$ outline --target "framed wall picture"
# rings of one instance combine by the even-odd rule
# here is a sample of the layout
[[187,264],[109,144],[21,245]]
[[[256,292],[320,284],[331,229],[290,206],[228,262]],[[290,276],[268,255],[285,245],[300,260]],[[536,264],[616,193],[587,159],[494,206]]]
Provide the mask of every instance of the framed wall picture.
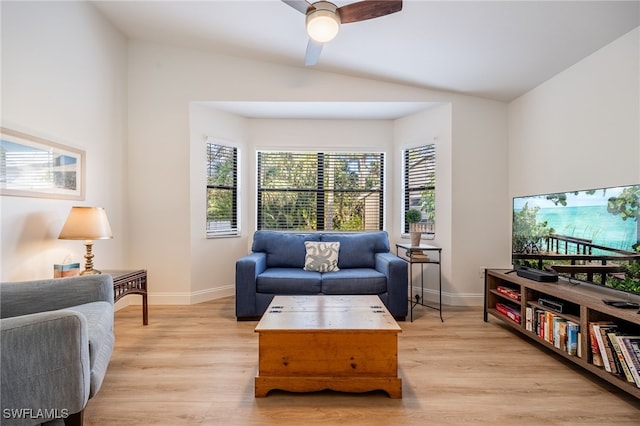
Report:
[[2,127],[0,131],[0,195],[85,200],[85,151],[63,145],[44,139]]

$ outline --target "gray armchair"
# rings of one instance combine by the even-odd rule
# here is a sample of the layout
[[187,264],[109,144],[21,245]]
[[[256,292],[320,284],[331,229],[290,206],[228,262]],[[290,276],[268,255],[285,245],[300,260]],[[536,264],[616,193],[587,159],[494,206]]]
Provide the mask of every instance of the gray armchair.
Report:
[[55,419],[63,419],[66,425],[81,425],[86,404],[100,389],[114,346],[113,319],[113,282],[110,274],[0,284],[0,329],[1,401],[0,424],[5,425],[35,425]]

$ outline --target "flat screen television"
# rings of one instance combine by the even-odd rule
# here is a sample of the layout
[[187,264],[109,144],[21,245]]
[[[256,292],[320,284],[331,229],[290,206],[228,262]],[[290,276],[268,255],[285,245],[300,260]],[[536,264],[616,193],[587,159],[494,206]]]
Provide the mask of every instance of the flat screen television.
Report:
[[568,279],[603,286],[630,293],[640,294],[640,184],[633,185],[514,197],[512,223],[512,262],[515,268],[522,266],[553,271]]

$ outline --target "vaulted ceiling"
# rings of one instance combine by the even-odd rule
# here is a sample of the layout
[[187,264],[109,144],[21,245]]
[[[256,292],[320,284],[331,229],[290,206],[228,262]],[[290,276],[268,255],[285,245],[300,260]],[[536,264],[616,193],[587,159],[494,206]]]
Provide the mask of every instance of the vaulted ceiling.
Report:
[[[337,37],[325,45],[314,69],[399,83],[423,88],[444,90],[508,102],[523,94],[621,36],[640,25],[640,1],[428,1],[404,0],[402,12],[362,22],[343,24]],[[270,62],[303,67],[308,38],[305,29],[303,14],[281,1],[275,0],[247,1],[139,1],[94,1],[95,7],[130,39],[150,41],[258,59]],[[334,1],[338,7],[353,1]]]

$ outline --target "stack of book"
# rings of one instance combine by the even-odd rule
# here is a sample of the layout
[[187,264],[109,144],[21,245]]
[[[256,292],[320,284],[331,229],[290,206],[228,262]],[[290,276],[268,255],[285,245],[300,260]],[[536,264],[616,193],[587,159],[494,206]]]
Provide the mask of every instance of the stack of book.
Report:
[[631,336],[619,330],[615,323],[607,321],[589,322],[589,334],[593,365],[604,368],[609,373],[619,376],[628,382],[633,383],[640,388],[640,336]]
[[527,306],[525,313],[525,326],[526,330],[533,332],[541,339],[570,355],[581,357],[579,342],[580,334],[580,329],[579,324],[560,316],[553,312],[531,306]]
[[497,286],[496,290],[500,293],[516,301],[520,301],[521,299],[521,294],[518,290],[503,286]]
[[496,310],[506,316],[513,321],[519,324],[521,323],[521,317],[519,309],[515,307],[506,304],[498,303],[496,305]]
[[429,257],[422,251],[411,251],[410,256],[413,261],[418,262],[427,262],[429,261]]

